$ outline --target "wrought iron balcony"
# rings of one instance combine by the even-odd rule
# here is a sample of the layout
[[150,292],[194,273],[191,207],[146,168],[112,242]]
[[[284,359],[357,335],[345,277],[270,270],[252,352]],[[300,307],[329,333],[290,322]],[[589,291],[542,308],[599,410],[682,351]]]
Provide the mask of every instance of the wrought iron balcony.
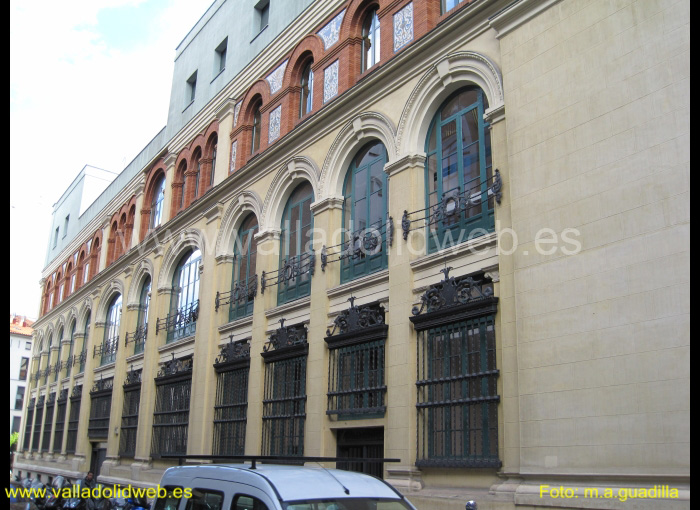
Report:
[[393,245],[394,229],[393,217],[389,217],[387,221],[380,225],[376,225],[361,229],[351,233],[344,233],[345,240],[340,244],[329,247],[323,246],[321,253],[321,268],[324,272],[327,265],[336,262],[341,262],[341,281],[349,281],[357,277],[386,268],[388,248]]
[[278,294],[280,303],[291,301],[295,299],[309,295],[311,278],[315,272],[315,267],[316,255],[312,250],[299,255],[285,259],[281,263],[280,267],[277,271],[267,272],[263,271],[261,277],[261,293],[264,293],[267,287],[278,286]]
[[136,328],[135,332],[127,333],[125,339],[125,346],[129,346],[129,343],[134,343],[134,354],[143,353],[147,336],[148,325],[144,324]]
[[79,364],[79,369],[78,373],[83,373],[85,368],[85,364],[87,360],[87,353],[86,349],[82,349],[84,350],[80,353],[73,356],[72,361],[72,365]]
[[166,331],[167,335],[166,342],[170,342],[193,335],[195,333],[199,310],[199,300],[196,301],[179,309],[168,315],[163,319],[158,319],[156,325],[156,336],[161,331]]
[[116,359],[116,355],[118,348],[119,340],[119,336],[113,338],[105,340],[102,344],[98,346],[94,346],[93,351],[93,358],[99,355],[100,357],[100,365],[102,365],[114,362]]
[[252,314],[254,299],[257,295],[258,281],[258,275],[256,274],[246,280],[235,282],[232,289],[227,292],[217,292],[215,300],[215,312],[222,306],[229,305],[229,322]]
[[478,236],[494,230],[494,203],[501,204],[503,182],[497,168],[493,176],[485,181],[468,184],[463,187],[458,186],[443,193],[441,197],[437,197],[437,192],[429,193],[428,197],[429,207],[412,212],[404,211],[401,224],[404,240],[408,240],[409,232],[425,228],[428,239],[428,251],[434,251],[449,246],[459,244]]

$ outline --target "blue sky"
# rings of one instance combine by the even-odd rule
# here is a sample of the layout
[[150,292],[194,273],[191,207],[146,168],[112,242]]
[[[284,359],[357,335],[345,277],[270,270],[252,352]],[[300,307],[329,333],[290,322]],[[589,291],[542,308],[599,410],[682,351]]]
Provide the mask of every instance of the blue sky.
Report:
[[175,48],[212,2],[207,0],[69,0],[62,2],[52,0],[10,0],[10,181],[11,261],[10,312],[36,317],[39,304],[39,286],[49,234],[51,207],[85,164],[120,172],[166,123]]

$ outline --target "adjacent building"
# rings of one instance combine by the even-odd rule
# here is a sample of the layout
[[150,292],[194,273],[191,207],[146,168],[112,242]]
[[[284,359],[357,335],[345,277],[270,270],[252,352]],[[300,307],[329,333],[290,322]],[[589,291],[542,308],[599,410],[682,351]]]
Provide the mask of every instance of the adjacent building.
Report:
[[[675,490],[647,504],[654,508],[689,507],[690,474],[689,417],[689,2],[554,0],[327,0],[216,0],[177,48],[167,125],[80,215],[60,247],[50,240],[34,337],[23,434],[15,469],[34,475],[79,474],[93,468],[102,483],[156,485],[166,467],[215,455],[346,456],[367,460],[340,466],[379,475],[409,496],[420,509],[461,509],[470,498],[489,508],[572,507],[572,502],[541,488],[566,486],[577,492],[575,508],[623,508],[631,503],[618,490],[663,486]],[[603,502],[591,488],[615,489]],[[64,203],[82,203],[77,186]]]
[[33,321],[25,317],[10,313],[10,434],[21,431],[22,415],[25,406],[25,399],[32,349]]

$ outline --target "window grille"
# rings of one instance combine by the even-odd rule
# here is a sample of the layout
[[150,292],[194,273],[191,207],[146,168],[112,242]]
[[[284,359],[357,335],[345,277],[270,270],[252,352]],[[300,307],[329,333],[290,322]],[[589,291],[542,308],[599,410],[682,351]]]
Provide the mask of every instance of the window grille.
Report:
[[304,431],[306,412],[306,371],[308,352],[307,333],[305,325],[286,327],[282,318],[280,328],[273,332],[264,348],[263,357],[265,361],[265,385],[263,405],[263,442],[262,447],[263,455],[304,456]]
[[40,442],[41,438],[41,430],[43,418],[44,396],[40,396],[37,403],[35,410],[35,422],[33,430],[32,451],[41,451],[41,446]]
[[131,457],[135,456],[137,429],[138,431],[138,419],[140,403],[141,384],[140,381],[124,385],[124,398],[121,422],[121,427],[119,453],[120,456]]
[[191,359],[178,360],[174,359],[164,365],[155,381],[156,385],[156,398],[153,423],[153,431],[151,451],[152,456],[157,457],[164,454],[172,454],[185,455],[187,450],[189,415],[191,391],[192,366]]
[[66,453],[75,453],[77,444],[77,437],[80,418],[81,402],[81,393],[82,387],[79,386],[74,388],[72,396],[70,398],[70,410],[67,428]]
[[65,428],[65,424],[67,405],[67,389],[63,389],[56,403],[56,423],[54,429],[54,442],[53,451],[58,453],[62,452],[63,438]]
[[107,438],[109,430],[109,423],[111,411],[112,396],[113,378],[106,379],[97,381],[90,393],[91,401],[91,406],[88,424],[88,438]]
[[46,404],[44,419],[44,423],[42,443],[41,452],[50,452],[50,445],[52,434],[52,430],[53,418],[55,406],[55,394],[51,394]]
[[215,455],[244,455],[247,414],[247,401],[250,358],[250,347],[247,341],[241,342],[231,342],[223,347],[215,365],[217,376],[217,391],[214,412],[214,430],[213,451]]
[[500,467],[498,448],[498,406],[500,399],[497,389],[498,370],[496,360],[495,317],[497,298],[493,296],[491,283],[478,278],[469,277],[459,278],[449,277],[449,268],[445,268],[445,281],[430,288],[424,296],[422,309],[415,308],[411,319],[418,333],[418,361],[417,401],[418,423],[418,467]]
[[31,451],[32,428],[34,416],[35,401],[33,397],[29,402],[28,407],[24,435],[23,449],[26,451]]
[[328,415],[337,415],[342,419],[352,415],[368,417],[383,415],[386,409],[385,404],[386,387],[385,382],[385,343],[388,327],[385,323],[384,309],[378,303],[362,306],[354,306],[355,298],[350,298],[351,306],[336,318],[333,331],[328,331],[325,340],[330,350],[329,361]]
[[265,383],[265,398],[263,402],[263,451],[265,455],[303,456],[306,394],[306,369],[307,355],[271,362],[266,366]]

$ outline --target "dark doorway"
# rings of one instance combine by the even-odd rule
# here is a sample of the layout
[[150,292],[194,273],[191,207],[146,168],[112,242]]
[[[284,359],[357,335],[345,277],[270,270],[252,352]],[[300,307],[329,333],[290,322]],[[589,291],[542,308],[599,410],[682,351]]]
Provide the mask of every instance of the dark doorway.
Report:
[[90,469],[94,474],[95,481],[100,474],[102,464],[106,458],[106,448],[100,448],[97,443],[92,443],[92,453],[91,458]]
[[[383,427],[373,427],[371,428],[341,429],[336,431],[337,441],[337,457],[345,457],[361,459],[377,459],[384,458],[384,431]],[[379,478],[383,478],[383,463],[373,462],[338,462],[336,466],[340,469],[368,474]]]

